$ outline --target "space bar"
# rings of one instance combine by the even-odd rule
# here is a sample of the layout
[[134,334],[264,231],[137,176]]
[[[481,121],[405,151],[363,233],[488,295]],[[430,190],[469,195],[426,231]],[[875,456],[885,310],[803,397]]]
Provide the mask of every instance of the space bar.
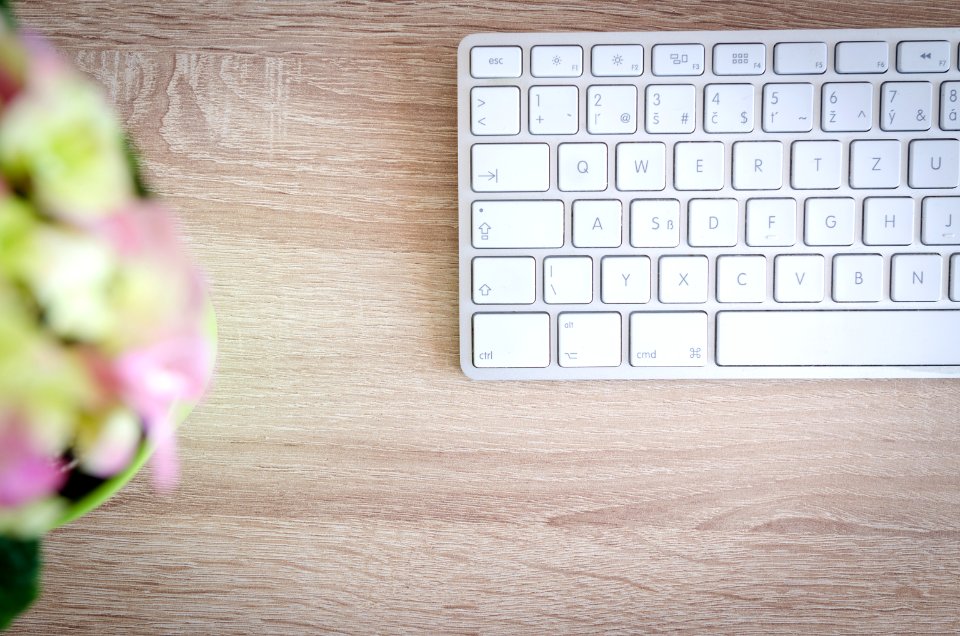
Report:
[[719,366],[942,366],[960,365],[960,310],[890,311],[853,311],[725,311],[717,314],[716,345],[716,359]]

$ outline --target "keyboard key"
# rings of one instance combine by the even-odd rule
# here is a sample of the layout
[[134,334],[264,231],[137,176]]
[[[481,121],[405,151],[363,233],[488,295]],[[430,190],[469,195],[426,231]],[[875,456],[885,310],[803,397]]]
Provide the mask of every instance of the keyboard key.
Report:
[[732,186],[738,190],[779,190],[782,185],[782,170],[783,150],[782,143],[778,141],[759,141],[755,142],[736,142],[733,146],[733,169]]
[[472,246],[476,248],[555,248],[563,245],[564,237],[564,204],[560,201],[549,200],[545,201],[475,201],[472,205]]
[[863,205],[863,242],[867,245],[908,245],[913,241],[914,231],[914,200],[906,197],[871,197],[864,200]]
[[873,84],[859,82],[848,83],[829,83],[824,85],[822,93],[821,126],[824,131],[831,132],[863,132],[871,129],[873,120]]
[[928,130],[931,124],[932,88],[930,82],[888,82],[883,84],[881,102],[881,129],[888,131],[911,131]]
[[558,146],[558,186],[561,191],[604,191],[607,187],[607,145],[602,143],[565,143]]
[[704,46],[700,44],[678,44],[674,45],[657,45],[652,48],[652,71],[654,75],[663,76],[698,76],[704,73]]
[[692,199],[688,205],[688,245],[695,247],[727,247],[736,245],[738,236],[738,222],[739,210],[737,201],[733,199]]
[[718,302],[727,303],[760,303],[766,299],[766,257],[756,255],[748,256],[722,256],[717,258],[717,286],[716,293]]
[[883,298],[883,257],[878,254],[863,255],[859,254],[853,255],[835,255],[833,263],[833,299],[837,302],[880,302]]
[[665,188],[666,171],[665,160],[665,144],[657,142],[646,142],[634,143],[619,143],[616,148],[617,174],[617,189],[625,191],[659,191]]
[[620,365],[622,356],[621,341],[621,318],[619,313],[611,312],[602,313],[559,313],[558,318],[559,365],[563,367],[611,367]]
[[681,313],[634,313],[630,315],[630,364],[637,367],[703,367],[710,354],[707,347],[708,324],[706,312],[683,312]]
[[955,131],[960,130],[960,81],[953,82],[944,82],[941,86],[941,129]]
[[535,77],[578,77],[582,74],[583,62],[583,49],[579,46],[533,46],[531,53],[531,74]]
[[592,134],[630,134],[636,132],[637,124],[637,90],[635,86],[592,86],[588,88],[587,101],[587,130]]
[[532,135],[571,135],[577,133],[579,124],[578,91],[575,86],[535,86],[530,88],[529,97],[529,130]]
[[754,127],[754,89],[752,85],[744,84],[715,84],[705,87],[704,98],[704,130],[711,133],[742,133],[751,132]]
[[630,244],[634,247],[675,247],[679,245],[680,230],[679,207],[679,201],[670,199],[668,200],[635,200],[631,202],[631,217],[630,221],[631,235]]
[[960,183],[960,143],[955,139],[942,139],[938,140],[916,140],[911,142],[909,146],[909,185],[913,188],[957,188]]
[[535,300],[535,260],[531,257],[480,257],[472,260],[473,300],[475,304],[532,304]]
[[925,197],[922,203],[922,242],[927,245],[960,245],[960,197]]
[[513,78],[521,76],[522,65],[521,58],[521,47],[511,46],[505,47],[472,47],[471,52],[471,75],[475,78]]
[[520,95],[518,87],[476,87],[471,90],[471,130],[474,135],[517,135],[520,130]]
[[941,299],[941,281],[942,259],[938,254],[899,254],[892,257],[891,266],[892,271],[891,276],[892,285],[891,290],[891,300],[898,302],[933,302]]
[[951,268],[950,281],[951,279],[950,296],[951,300],[960,302],[960,254],[956,254],[951,257]]
[[577,247],[619,247],[622,242],[622,232],[621,221],[622,217],[621,202],[617,200],[605,200],[601,201],[587,200],[578,200],[573,203],[572,213],[573,221],[573,244]]
[[868,74],[885,73],[889,66],[889,47],[887,43],[882,41],[870,41],[868,42],[842,42],[836,45],[836,72],[843,74]]
[[719,142],[684,142],[675,144],[674,151],[674,187],[678,190],[720,190],[724,184],[724,145]]
[[766,67],[765,63],[766,51],[765,45],[757,43],[750,44],[718,44],[714,46],[713,55],[713,72],[717,75],[760,75],[764,73]]
[[792,187],[799,190],[810,189],[836,189],[841,186],[842,174],[842,167],[841,158],[842,146],[839,141],[795,141],[792,146],[792,158],[791,163]]
[[791,246],[795,244],[797,231],[796,201],[792,199],[780,198],[776,199],[749,199],[746,204],[746,243],[750,246]]
[[549,188],[549,146],[545,144],[473,144],[472,149],[472,189],[477,192],[543,192]]
[[696,92],[693,85],[652,85],[647,87],[645,94],[646,129],[648,133],[689,133],[695,130]]
[[774,48],[774,73],[784,75],[815,74],[822,74],[826,71],[827,63],[827,45],[822,42],[800,42],[798,43],[777,43]]
[[949,71],[950,51],[950,44],[946,41],[905,41],[899,43],[897,49],[897,70],[902,73],[943,73]]
[[815,303],[822,302],[824,298],[824,258],[820,255],[780,255],[775,258],[774,271],[774,297],[777,302],[784,303]]
[[893,140],[859,140],[851,142],[850,151],[850,187],[860,189],[887,188],[897,188],[900,183],[900,142]]
[[805,200],[804,241],[808,246],[848,246],[853,244],[855,236],[855,201],[851,198],[809,198]]
[[550,362],[550,318],[548,313],[479,313],[473,315],[472,323],[473,337],[473,365],[479,368],[492,367],[547,367]]
[[700,256],[671,256],[660,258],[659,263],[660,272],[659,279],[659,300],[663,303],[705,303],[708,298],[708,262],[706,257]]
[[610,256],[602,258],[601,265],[601,290],[602,302],[608,304],[643,304],[650,302],[651,288],[651,270],[650,259],[645,256]]
[[544,302],[554,304],[583,304],[591,302],[593,295],[592,284],[593,278],[591,257],[553,257],[545,258],[543,262],[544,278]]
[[765,84],[763,90],[763,130],[767,132],[806,132],[812,130],[813,114],[813,86],[809,84]]
[[727,366],[771,366],[942,365],[960,365],[960,338],[956,337],[960,312],[954,311],[790,311],[778,312],[756,311],[720,312],[717,316],[717,364]]
[[599,77],[610,76],[641,76],[643,71],[643,47],[639,45],[597,45],[592,48],[591,56],[592,74]]

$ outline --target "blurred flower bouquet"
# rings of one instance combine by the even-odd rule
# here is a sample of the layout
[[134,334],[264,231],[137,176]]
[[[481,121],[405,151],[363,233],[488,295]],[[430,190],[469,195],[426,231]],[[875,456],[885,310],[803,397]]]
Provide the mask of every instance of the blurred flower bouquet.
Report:
[[16,33],[5,0],[0,0],[0,630],[36,596],[39,536],[73,518],[105,498],[104,487],[132,475],[151,454],[154,482],[163,489],[171,486],[176,476],[173,436],[180,406],[199,399],[210,377],[213,356],[205,291],[178,240],[171,215],[148,196],[126,137],[97,88],[58,57],[41,39]]

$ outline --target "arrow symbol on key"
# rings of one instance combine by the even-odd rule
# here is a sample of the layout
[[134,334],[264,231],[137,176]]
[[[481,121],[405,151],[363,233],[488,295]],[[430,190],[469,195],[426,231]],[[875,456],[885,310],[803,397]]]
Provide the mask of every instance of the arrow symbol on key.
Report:
[[491,290],[493,288],[490,288],[486,283],[479,288],[479,290],[483,296],[487,296]]
[[923,59],[930,59],[932,56],[933,55],[929,52],[924,52],[926,53],[923,53],[919,56]]
[[496,181],[498,180],[498,170],[494,171],[489,171],[485,174],[479,176],[485,178],[489,181],[491,180]]

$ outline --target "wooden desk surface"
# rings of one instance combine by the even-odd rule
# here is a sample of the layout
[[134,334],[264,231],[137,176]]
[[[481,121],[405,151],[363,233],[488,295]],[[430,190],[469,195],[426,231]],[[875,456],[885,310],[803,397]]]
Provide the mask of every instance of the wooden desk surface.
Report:
[[455,51],[462,35],[483,30],[628,30],[960,25],[960,5],[946,1],[664,2],[259,2],[31,0],[17,4],[23,21],[51,39],[105,86],[145,154],[150,182],[179,209],[194,252],[209,272],[222,336],[216,386],[181,433],[182,483],[173,498],[156,497],[144,475],[103,508],[47,538],[44,598],[17,624],[16,634],[416,632],[546,633],[615,631],[916,633],[960,631],[960,382],[949,381],[473,383],[458,367]]

